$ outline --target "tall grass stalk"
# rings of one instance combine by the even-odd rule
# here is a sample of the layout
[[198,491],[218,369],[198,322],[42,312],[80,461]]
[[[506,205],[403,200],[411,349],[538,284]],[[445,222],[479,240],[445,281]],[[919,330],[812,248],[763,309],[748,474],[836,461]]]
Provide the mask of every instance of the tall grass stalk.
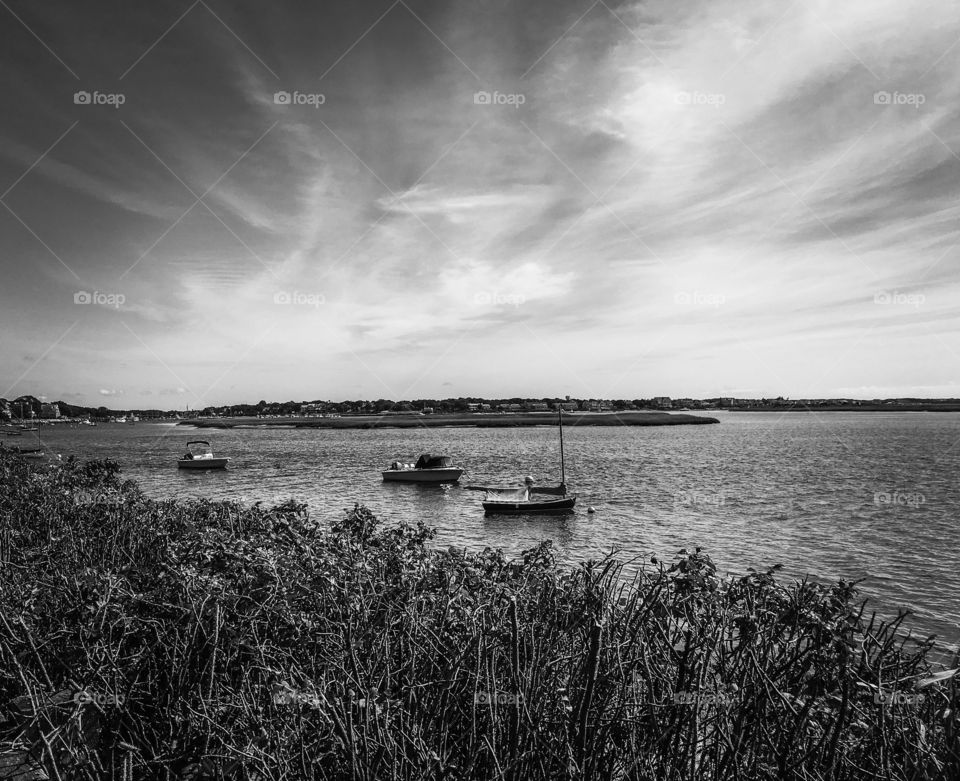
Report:
[[574,779],[895,779],[960,778],[956,669],[940,669],[929,660],[934,641],[916,642],[900,632],[905,617],[886,623],[866,611],[852,583],[778,582],[775,570],[722,580],[706,553],[682,551],[669,563],[650,563],[629,581],[613,557],[564,569],[546,543],[511,561],[496,551],[439,550],[425,524],[386,526],[360,505],[328,528],[312,521],[302,504],[245,507],[231,502],[149,500],[109,462],[69,462],[44,468],[5,456],[0,467],[0,776],[71,779]]

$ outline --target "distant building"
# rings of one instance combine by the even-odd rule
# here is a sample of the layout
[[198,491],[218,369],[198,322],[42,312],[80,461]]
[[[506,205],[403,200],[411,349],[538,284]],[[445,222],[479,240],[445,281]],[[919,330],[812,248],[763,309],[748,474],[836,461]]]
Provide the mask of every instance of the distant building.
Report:
[[559,408],[565,411],[576,411],[580,408],[576,401],[567,401],[555,403],[551,406],[554,410]]
[[654,397],[652,400],[653,407],[660,409],[671,409],[673,405],[670,397]]
[[507,403],[499,405],[502,411],[513,412],[517,412],[522,411],[523,407],[520,403]]
[[545,402],[527,402],[523,407],[528,411],[549,411],[549,404]]
[[40,417],[43,419],[56,419],[60,418],[61,414],[58,404],[54,403],[42,403],[41,406]]

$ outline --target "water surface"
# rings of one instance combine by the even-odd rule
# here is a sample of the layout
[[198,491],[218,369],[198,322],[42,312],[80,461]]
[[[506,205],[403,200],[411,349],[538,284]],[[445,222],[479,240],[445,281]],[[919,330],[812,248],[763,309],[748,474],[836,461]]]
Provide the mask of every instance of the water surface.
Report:
[[[599,556],[617,548],[623,557],[645,562],[652,555],[668,559],[680,548],[702,546],[722,571],[737,573],[782,563],[788,576],[810,576],[830,583],[840,578],[864,580],[860,590],[889,616],[904,607],[916,613],[910,624],[921,633],[937,633],[950,643],[960,641],[960,535],[956,511],[960,506],[960,415],[952,413],[718,413],[720,425],[622,428],[565,426],[567,483],[580,496],[575,514],[549,517],[484,517],[479,494],[463,488],[382,483],[380,472],[392,460],[425,452],[451,455],[467,472],[460,484],[517,484],[528,473],[541,483],[559,482],[557,428],[321,430],[259,427],[201,431],[169,424],[106,424],[95,427],[44,427],[43,440],[54,452],[89,458],[115,458],[150,496],[226,498],[271,504],[293,498],[307,503],[315,516],[333,521],[356,502],[365,504],[385,520],[424,521],[438,528],[437,545],[499,546],[512,555],[550,538],[566,562]],[[177,471],[175,461],[193,437],[211,440],[215,452],[233,459],[226,472]]]

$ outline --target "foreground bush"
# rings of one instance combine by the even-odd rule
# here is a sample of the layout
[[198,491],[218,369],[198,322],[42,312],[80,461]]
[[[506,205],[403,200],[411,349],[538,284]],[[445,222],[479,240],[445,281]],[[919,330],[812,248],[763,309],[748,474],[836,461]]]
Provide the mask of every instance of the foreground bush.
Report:
[[899,639],[897,626],[866,617],[851,584],[777,583],[773,571],[722,581],[706,554],[682,552],[670,566],[655,563],[626,584],[615,560],[590,561],[571,571],[556,566],[547,543],[510,562],[499,552],[438,551],[428,544],[433,533],[423,525],[385,528],[362,506],[328,529],[311,522],[303,506],[292,503],[270,509],[224,502],[147,500],[109,461],[35,468],[16,458],[0,458],[0,760],[0,777],[80,779],[564,778],[705,779],[959,778],[958,701],[952,671],[936,672],[927,657],[932,645]]

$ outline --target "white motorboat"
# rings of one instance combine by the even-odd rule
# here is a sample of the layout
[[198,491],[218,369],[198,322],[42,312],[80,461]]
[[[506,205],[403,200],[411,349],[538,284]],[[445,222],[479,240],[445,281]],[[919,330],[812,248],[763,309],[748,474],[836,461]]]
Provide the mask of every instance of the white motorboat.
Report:
[[430,483],[452,483],[458,481],[465,470],[452,465],[452,459],[446,456],[433,456],[423,453],[415,463],[394,461],[389,469],[382,472],[383,480],[389,482]]
[[198,469],[205,470],[226,468],[230,459],[226,457],[215,457],[208,441],[201,440],[187,442],[187,453],[177,461],[178,469]]

